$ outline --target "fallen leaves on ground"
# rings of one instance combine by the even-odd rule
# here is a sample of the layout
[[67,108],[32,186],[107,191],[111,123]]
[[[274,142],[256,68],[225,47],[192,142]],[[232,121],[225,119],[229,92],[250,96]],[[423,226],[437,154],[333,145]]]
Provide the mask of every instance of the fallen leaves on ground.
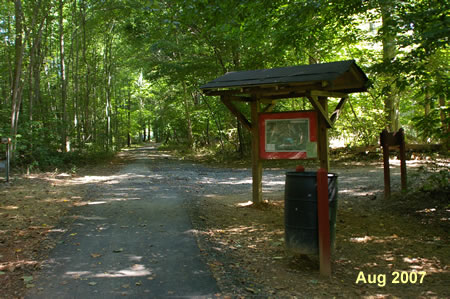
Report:
[[80,175],[60,175],[56,173],[35,173],[28,175],[19,175],[13,174],[9,183],[0,181],[0,273],[1,297],[8,298],[22,298],[26,289],[35,286],[31,283],[24,281],[23,277],[28,277],[40,268],[41,262],[49,251],[56,245],[55,236],[49,238],[50,233],[58,234],[65,231],[58,228],[70,209],[75,206],[83,205],[83,200],[86,196],[76,179],[84,173],[95,174],[111,173],[121,162],[114,160],[114,164],[102,165],[95,168],[89,167],[85,169],[80,169]]
[[[191,210],[200,248],[223,292],[233,297],[239,295],[287,298],[292,297],[371,297],[381,295],[389,297],[429,297],[431,293],[438,297],[449,297],[449,288],[443,283],[450,275],[450,253],[448,249],[448,223],[438,223],[422,225],[415,212],[406,213],[404,208],[396,210],[394,203],[389,204],[381,200],[365,200],[356,196],[340,196],[338,206],[336,248],[333,254],[333,272],[331,280],[322,278],[319,273],[319,256],[306,256],[298,255],[286,250],[284,242],[284,201],[283,194],[268,194],[272,198],[264,208],[240,207],[238,203],[247,202],[251,194],[209,197],[201,198]],[[359,271],[369,274],[384,274],[389,281],[394,271],[412,272],[419,269],[427,272],[426,283],[420,284],[405,283],[393,284],[388,281],[384,287],[369,283],[355,284]],[[416,202],[423,206],[423,200],[410,198],[409,206]]]

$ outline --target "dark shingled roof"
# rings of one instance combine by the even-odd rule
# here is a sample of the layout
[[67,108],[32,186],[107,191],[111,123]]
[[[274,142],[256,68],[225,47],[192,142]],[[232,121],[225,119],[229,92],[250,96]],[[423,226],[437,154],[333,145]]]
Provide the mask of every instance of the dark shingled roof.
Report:
[[362,82],[350,90],[351,92],[360,91],[366,91],[368,83],[368,78],[355,62],[353,59],[347,61],[343,61],[319,64],[314,64],[258,70],[231,72],[219,77],[200,87],[203,90],[223,88],[244,87],[254,87],[269,84],[280,84],[301,83],[323,81],[333,82],[338,79],[353,68],[359,78],[354,76],[347,80]]

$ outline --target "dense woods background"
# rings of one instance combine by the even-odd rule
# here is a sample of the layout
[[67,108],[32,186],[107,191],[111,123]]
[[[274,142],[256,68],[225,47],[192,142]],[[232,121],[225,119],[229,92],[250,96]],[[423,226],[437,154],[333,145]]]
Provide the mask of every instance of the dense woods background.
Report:
[[[380,130],[405,128],[408,142],[448,144],[449,132],[448,104],[449,72],[448,36],[450,27],[448,2],[439,0],[347,0],[343,1],[299,0],[171,0],[167,1],[137,0],[0,0],[0,137],[12,137],[16,163],[33,167],[59,166],[69,161],[111,153],[126,145],[149,138],[149,131],[157,141],[181,144],[195,149],[207,148],[229,154],[234,153],[245,155],[248,151],[249,137],[236,120],[217,99],[201,96],[199,86],[229,71],[255,69],[355,59],[372,81],[372,87],[368,93],[352,96],[343,114],[330,134],[335,145],[376,145]],[[308,100],[294,99],[277,105],[274,111],[308,109]]]

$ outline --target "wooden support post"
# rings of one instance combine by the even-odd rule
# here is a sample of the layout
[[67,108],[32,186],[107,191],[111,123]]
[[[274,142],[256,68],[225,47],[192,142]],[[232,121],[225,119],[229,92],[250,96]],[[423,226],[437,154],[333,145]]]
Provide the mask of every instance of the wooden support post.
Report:
[[406,158],[405,139],[404,132],[403,128],[400,128],[396,135],[398,134],[398,140],[400,144],[400,151],[399,155],[401,163],[400,168],[401,166],[401,185],[402,191],[406,191],[407,187],[407,181],[406,162]]
[[328,183],[328,172],[324,168],[320,168],[317,173],[317,198],[318,220],[318,232],[320,268],[320,275],[330,277],[331,275],[331,251],[330,228],[329,216]]
[[9,182],[10,170],[10,164],[11,146],[11,138],[2,138],[1,141],[1,143],[6,145],[6,156],[5,167],[6,173],[5,178],[6,176],[6,181]]
[[341,112],[343,108],[343,107],[347,101],[348,100],[348,96],[341,98],[330,118],[330,121],[334,124],[337,119],[338,119]]
[[276,101],[272,101],[272,103],[268,104],[263,110],[262,112],[272,112],[272,111],[276,104]]
[[[318,125],[317,127],[318,131],[318,156],[320,163],[320,168],[324,168],[327,171],[329,171],[329,157],[328,153],[329,151],[328,146],[329,148],[328,141],[328,131],[327,133],[328,125],[328,121],[323,117],[322,113],[318,113],[318,119],[317,117]],[[328,102],[326,97],[319,97],[318,101],[323,111],[327,116],[328,110]]]
[[260,104],[258,98],[254,98],[250,104],[251,112],[251,123],[252,145],[252,200],[254,205],[260,205],[262,202],[262,163],[260,157],[260,151],[259,146],[260,141],[259,130],[259,120]]
[[387,199],[389,198],[391,193],[390,186],[390,177],[389,156],[389,145],[388,138],[390,135],[389,133],[385,128],[380,135],[380,143],[382,147],[383,153],[383,157],[384,179],[384,198]]
[[[330,128],[332,127],[332,123],[328,115],[328,102],[326,97],[320,97],[313,95],[309,96],[308,94],[307,97],[317,112],[318,112],[325,122],[327,127]],[[325,103],[325,105],[322,104]]]
[[388,132],[387,130],[383,130],[380,136],[380,144],[383,149],[383,155],[384,177],[384,197],[385,199],[389,198],[391,194],[390,183],[389,152],[389,146],[399,146],[399,156],[401,163],[401,185],[402,191],[406,191],[407,187],[406,157],[406,146],[405,142],[404,131],[401,127],[398,132],[392,133]]
[[9,137],[8,140],[9,141],[6,146],[7,146],[6,159],[7,159],[6,164],[6,182],[9,182],[10,170],[10,157],[11,151],[10,153],[11,145]]
[[251,123],[247,120],[245,116],[236,108],[227,96],[221,96],[221,100],[228,109],[229,109],[231,113],[237,117],[237,118],[245,128],[251,131],[252,129]]
[[320,274],[329,277],[331,276],[331,248],[329,220],[328,189],[329,152],[328,145],[328,121],[326,117],[328,114],[328,102],[326,97],[319,97],[317,102],[323,112],[318,114],[318,156],[320,163],[320,168],[317,174],[317,188],[318,228],[319,249],[320,269]]

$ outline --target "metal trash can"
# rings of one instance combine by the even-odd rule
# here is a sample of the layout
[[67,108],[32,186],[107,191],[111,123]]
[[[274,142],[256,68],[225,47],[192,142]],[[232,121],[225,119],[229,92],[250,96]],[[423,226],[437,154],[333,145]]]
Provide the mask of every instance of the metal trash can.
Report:
[[[304,254],[319,254],[318,243],[318,222],[317,199],[317,172],[286,172],[285,195],[285,241],[288,248],[297,253]],[[334,248],[336,229],[337,197],[338,190],[337,185],[337,175],[329,172],[328,180],[329,213],[331,248]]]

